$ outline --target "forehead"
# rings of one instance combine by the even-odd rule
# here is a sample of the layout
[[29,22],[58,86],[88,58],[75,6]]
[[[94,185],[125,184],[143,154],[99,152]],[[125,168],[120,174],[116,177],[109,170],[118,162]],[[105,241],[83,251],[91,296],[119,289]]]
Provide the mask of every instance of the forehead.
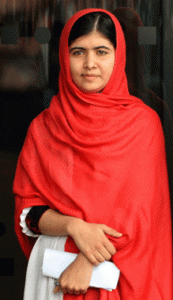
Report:
[[84,35],[78,38],[72,42],[69,48],[71,48],[75,46],[86,46],[88,47],[93,46],[106,45],[110,47],[113,46],[109,39],[106,37],[101,33],[97,31],[92,31],[92,32],[86,35]]

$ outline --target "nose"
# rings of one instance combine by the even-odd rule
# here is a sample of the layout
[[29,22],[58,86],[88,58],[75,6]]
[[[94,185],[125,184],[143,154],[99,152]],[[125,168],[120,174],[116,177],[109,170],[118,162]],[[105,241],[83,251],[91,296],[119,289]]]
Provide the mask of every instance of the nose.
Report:
[[94,54],[95,53],[89,52],[88,52],[85,57],[84,66],[85,68],[90,69],[95,68],[96,66],[96,60]]

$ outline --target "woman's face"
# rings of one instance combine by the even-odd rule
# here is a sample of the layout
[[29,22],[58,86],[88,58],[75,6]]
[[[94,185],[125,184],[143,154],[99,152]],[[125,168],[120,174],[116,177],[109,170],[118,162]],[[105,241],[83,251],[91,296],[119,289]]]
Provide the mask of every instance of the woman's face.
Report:
[[97,31],[93,31],[93,32],[78,38],[71,44],[69,48],[70,60],[70,65],[71,73],[73,81],[79,89],[85,92],[101,92],[107,84],[112,73],[114,67],[115,59],[115,49],[112,43],[104,35]]

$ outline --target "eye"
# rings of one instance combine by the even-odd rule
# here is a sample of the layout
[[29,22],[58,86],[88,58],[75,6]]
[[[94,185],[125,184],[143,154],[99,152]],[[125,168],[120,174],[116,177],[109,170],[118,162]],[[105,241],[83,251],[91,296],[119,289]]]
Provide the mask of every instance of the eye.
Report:
[[85,52],[81,50],[77,50],[77,51],[72,52],[72,55],[77,56],[83,55],[84,53]]
[[109,52],[107,52],[103,50],[98,50],[97,54],[98,53],[100,55],[105,55]]

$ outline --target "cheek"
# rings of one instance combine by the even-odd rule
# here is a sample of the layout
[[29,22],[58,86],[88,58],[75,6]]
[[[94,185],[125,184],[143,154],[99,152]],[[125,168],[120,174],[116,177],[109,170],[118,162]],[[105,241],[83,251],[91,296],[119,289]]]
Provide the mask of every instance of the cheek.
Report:
[[72,64],[74,63],[70,63],[70,67],[71,77],[74,84],[78,87],[80,86],[81,79],[80,74],[81,76],[80,65],[78,63]]
[[71,61],[70,63],[70,68],[71,76],[73,77],[75,73],[75,70],[74,65]]
[[109,77],[110,78],[113,71],[115,62],[115,58],[113,58],[109,60],[106,65],[107,72],[106,73],[107,77]]
[[72,62],[74,61],[70,62],[70,68],[72,79],[75,78],[80,75],[81,71],[80,73],[80,64],[76,62]]
[[115,62],[115,56],[113,56],[115,55],[111,56],[103,62],[102,63],[102,71],[106,78],[110,77],[114,68]]

